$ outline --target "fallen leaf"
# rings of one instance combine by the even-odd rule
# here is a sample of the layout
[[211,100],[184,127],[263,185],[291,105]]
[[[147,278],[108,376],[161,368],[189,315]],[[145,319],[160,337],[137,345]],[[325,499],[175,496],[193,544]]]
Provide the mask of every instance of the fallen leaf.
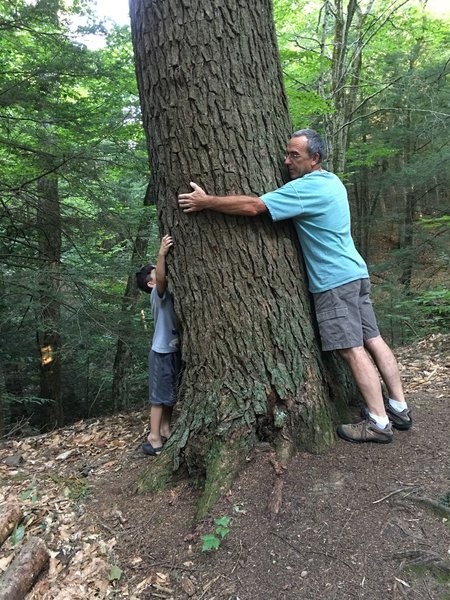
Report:
[[14,556],[14,552],[7,556],[0,559],[0,570],[5,571],[8,566],[12,560]]
[[110,571],[108,577],[110,581],[119,580],[120,580],[121,577],[123,572],[118,566],[113,566]]
[[192,580],[187,577],[183,576],[181,580],[181,586],[183,590],[188,596],[192,596],[194,595],[196,591],[196,587],[193,582]]
[[66,451],[58,455],[55,460],[65,460],[72,455],[79,452],[77,448],[73,448],[71,449]]

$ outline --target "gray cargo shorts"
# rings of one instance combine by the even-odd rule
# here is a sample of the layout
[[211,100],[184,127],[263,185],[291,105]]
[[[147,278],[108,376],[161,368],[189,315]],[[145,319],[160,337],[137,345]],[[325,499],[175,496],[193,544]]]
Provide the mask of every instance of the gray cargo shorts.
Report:
[[313,297],[322,345],[322,350],[327,351],[363,346],[366,340],[380,335],[371,301],[369,297],[370,289],[370,282],[368,278],[354,281],[321,293],[313,294]]
[[171,353],[160,353],[150,350],[149,355],[149,403],[152,405],[159,405],[172,406],[176,403],[179,380],[181,369],[181,353],[178,351]]

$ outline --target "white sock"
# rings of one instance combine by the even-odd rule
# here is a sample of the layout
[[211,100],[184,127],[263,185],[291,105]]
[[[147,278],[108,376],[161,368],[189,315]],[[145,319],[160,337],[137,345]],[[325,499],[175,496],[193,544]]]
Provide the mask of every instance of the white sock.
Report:
[[369,415],[371,419],[375,421],[376,425],[381,429],[383,429],[387,427],[389,423],[389,419],[386,415],[386,417],[379,416],[369,412]]
[[402,412],[403,410],[407,409],[407,403],[405,402],[399,401],[389,398],[389,404],[392,408],[398,412]]

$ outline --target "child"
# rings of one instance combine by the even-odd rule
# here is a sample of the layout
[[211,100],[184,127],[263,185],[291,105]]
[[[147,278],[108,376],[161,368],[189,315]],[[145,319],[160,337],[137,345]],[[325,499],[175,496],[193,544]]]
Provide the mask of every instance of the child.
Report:
[[166,257],[174,242],[170,235],[165,235],[162,239],[158,255],[156,267],[152,264],[145,265],[136,275],[137,284],[140,289],[149,294],[154,322],[154,332],[151,349],[149,353],[149,401],[151,406],[150,415],[150,431],[147,442],[142,445],[143,452],[148,455],[155,456],[161,453],[164,443],[170,435],[170,426],[173,407],[176,401],[178,383],[181,367],[181,356],[179,348],[178,322],[174,311],[172,294],[167,290]]

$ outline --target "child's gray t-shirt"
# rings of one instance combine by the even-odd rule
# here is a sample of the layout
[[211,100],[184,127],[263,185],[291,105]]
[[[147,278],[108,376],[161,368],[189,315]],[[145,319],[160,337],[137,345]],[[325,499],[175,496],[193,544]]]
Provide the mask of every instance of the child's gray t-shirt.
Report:
[[163,296],[159,297],[155,284],[150,295],[150,301],[154,322],[154,333],[151,347],[153,351],[160,353],[172,353],[179,350],[179,345],[178,322],[174,311],[173,302],[173,298],[169,291],[166,290]]

